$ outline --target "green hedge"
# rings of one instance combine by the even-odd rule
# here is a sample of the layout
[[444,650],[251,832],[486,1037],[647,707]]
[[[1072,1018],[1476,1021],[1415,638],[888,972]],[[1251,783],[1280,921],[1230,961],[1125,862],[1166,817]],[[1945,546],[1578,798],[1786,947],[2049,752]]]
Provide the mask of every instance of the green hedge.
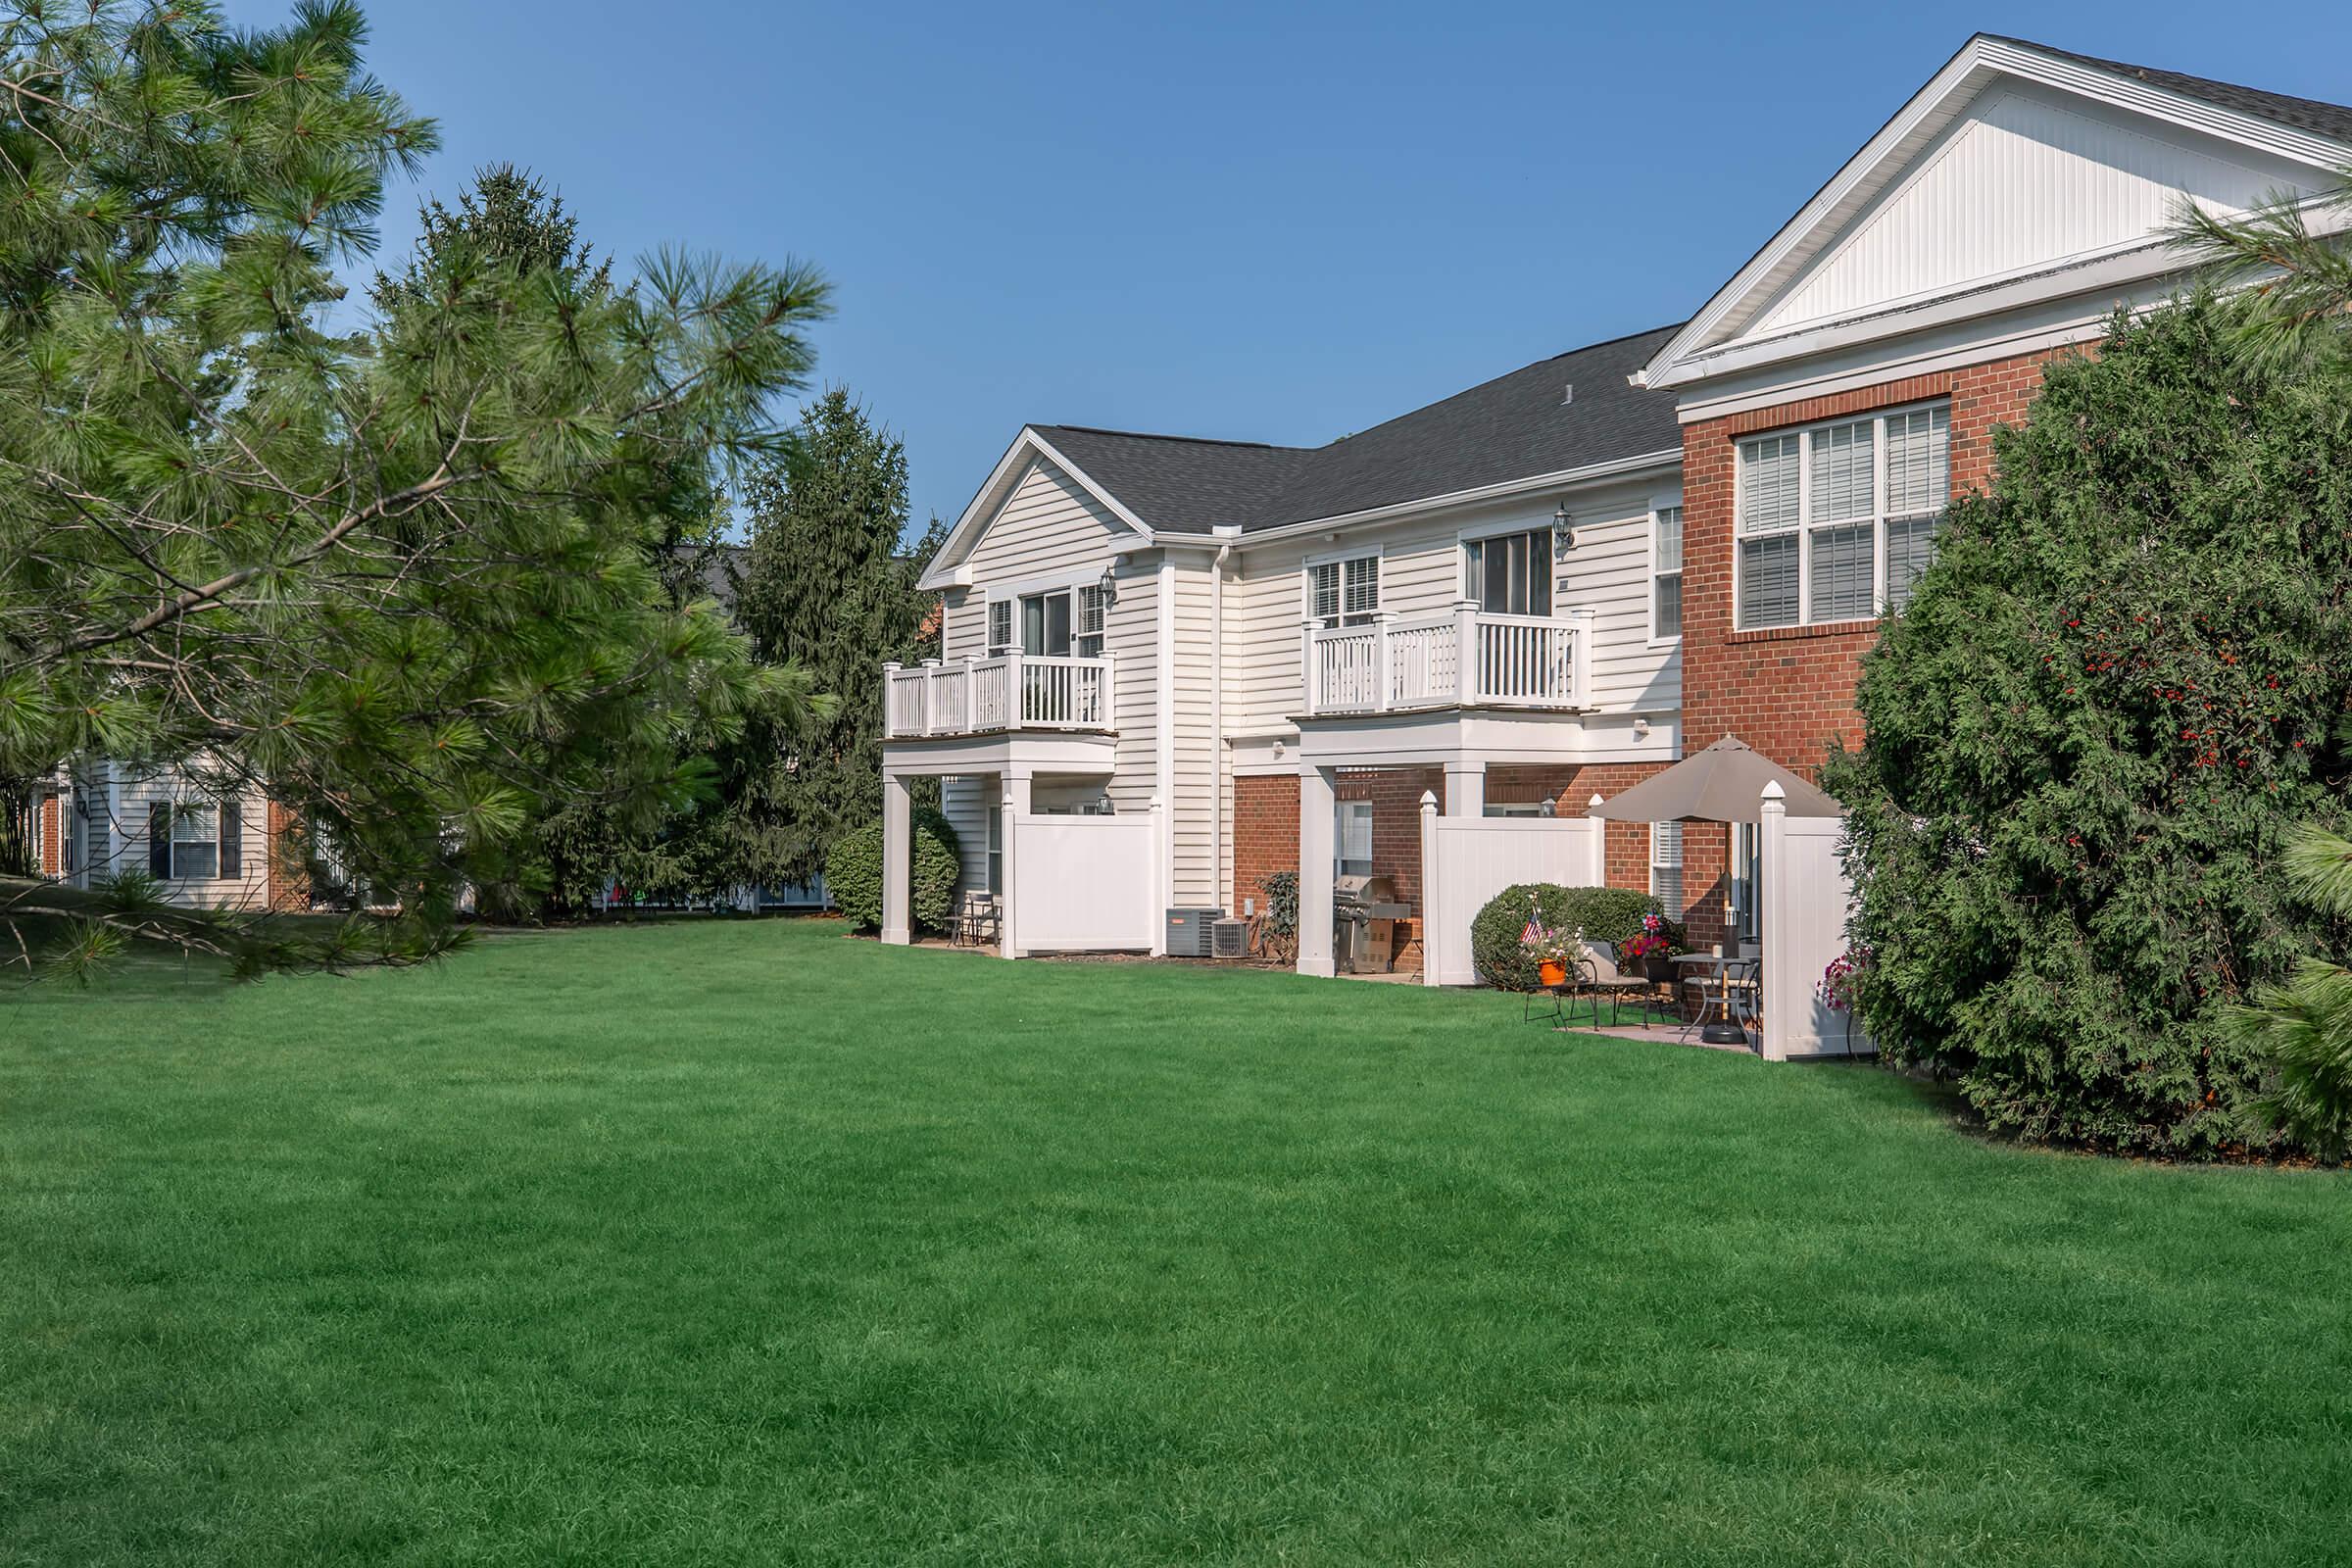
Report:
[[1663,912],[1660,904],[1649,895],[1617,888],[1570,888],[1549,884],[1520,884],[1504,889],[1480,911],[1472,925],[1472,955],[1475,971],[1489,984],[1504,990],[1531,991],[1540,984],[1536,965],[1521,947],[1520,936],[1528,920],[1532,896],[1546,928],[1582,930],[1589,941],[1621,943],[1640,933],[1644,915]]
[[[960,868],[958,839],[949,821],[935,809],[915,808],[910,817],[912,852],[909,884],[912,923],[933,931],[945,929]],[[883,909],[883,825],[875,822],[837,841],[827,858],[825,873],[827,891],[840,910],[863,929],[880,929]]]

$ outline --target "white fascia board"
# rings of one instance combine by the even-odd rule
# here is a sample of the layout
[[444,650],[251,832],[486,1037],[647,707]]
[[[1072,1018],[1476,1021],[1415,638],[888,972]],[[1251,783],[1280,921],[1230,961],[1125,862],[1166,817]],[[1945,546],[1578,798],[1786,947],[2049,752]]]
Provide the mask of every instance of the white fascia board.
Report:
[[[1721,366],[1705,358],[1702,350],[1730,315],[1765,291],[1779,287],[1808,242],[1827,236],[1899,170],[1917,147],[1941,130],[1995,78],[2006,74],[2330,172],[2342,165],[2352,146],[2220,107],[2130,76],[2066,61],[1981,35],[1973,38],[1880,129],[1631,380],[1653,391],[1681,385],[1720,372]],[[1781,352],[1796,346],[1803,333],[1775,341]],[[1975,300],[1975,284],[1957,298]]]
[[1491,502],[1537,492],[1637,474],[1681,464],[1683,451],[1679,446],[1574,468],[1501,482],[1492,485],[1385,505],[1377,508],[1278,526],[1237,536],[1235,543],[1244,550],[1288,539],[1393,520],[1418,514]]
[[1058,466],[1118,519],[1149,542],[1153,532],[1135,514],[1037,433],[1034,427],[1025,425],[948,533],[929,567],[918,580],[917,587],[925,592],[971,586],[973,578],[963,567],[963,557],[1003,503],[1006,492],[1029,461],[1042,457]]

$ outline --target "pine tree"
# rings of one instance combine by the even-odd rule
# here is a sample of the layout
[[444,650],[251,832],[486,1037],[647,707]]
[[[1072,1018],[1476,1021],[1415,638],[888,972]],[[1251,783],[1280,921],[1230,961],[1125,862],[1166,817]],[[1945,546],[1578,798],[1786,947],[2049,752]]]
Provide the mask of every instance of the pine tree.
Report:
[[731,831],[762,881],[799,882],[817,876],[835,840],[880,816],[883,729],[881,666],[886,661],[914,662],[937,648],[936,598],[914,587],[941,538],[938,520],[910,550],[904,538],[907,521],[906,464],[902,442],[874,424],[845,389],[834,388],[805,411],[795,451],[782,463],[755,473],[744,497],[750,536],[741,572],[736,616],[761,659],[797,656],[813,683],[838,697],[834,713],[774,748],[737,801]]
[[[768,412],[813,363],[802,327],[827,310],[827,284],[807,266],[728,268],[658,254],[625,286],[432,232],[403,278],[416,297],[357,337],[327,330],[337,265],[368,254],[387,175],[432,151],[436,131],[363,69],[364,18],[348,0],[310,0],[280,28],[233,30],[211,6],[135,7],[102,1],[0,22],[0,777],[27,777],[80,753],[170,762],[265,788],[329,836],[359,877],[401,898],[402,926],[297,942],[246,918],[156,910],[133,889],[94,918],[65,957],[92,956],[133,929],[222,950],[246,972],[280,964],[423,956],[451,943],[457,891],[499,866],[546,800],[594,799],[642,827],[692,802],[709,775],[688,743],[809,695],[803,676],[759,665],[710,600],[673,608],[658,591],[654,556],[736,466],[775,458],[789,444]],[[35,887],[0,895],[17,911],[47,908]]]

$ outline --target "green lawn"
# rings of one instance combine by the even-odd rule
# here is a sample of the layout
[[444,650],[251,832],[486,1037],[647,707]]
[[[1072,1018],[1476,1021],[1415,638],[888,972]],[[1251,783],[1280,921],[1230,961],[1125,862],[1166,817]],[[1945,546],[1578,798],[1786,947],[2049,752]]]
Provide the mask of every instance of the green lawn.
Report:
[[0,1006],[0,1563],[1464,1562],[2343,1562],[2352,1538],[2352,1184],[2332,1174],[2128,1165],[1983,1145],[1918,1087],[1864,1067],[1769,1067],[1743,1056],[1524,1028],[1517,1000],[1173,966],[1021,964],[846,941],[824,923],[759,921],[499,939],[436,971],[283,980],[206,999]]

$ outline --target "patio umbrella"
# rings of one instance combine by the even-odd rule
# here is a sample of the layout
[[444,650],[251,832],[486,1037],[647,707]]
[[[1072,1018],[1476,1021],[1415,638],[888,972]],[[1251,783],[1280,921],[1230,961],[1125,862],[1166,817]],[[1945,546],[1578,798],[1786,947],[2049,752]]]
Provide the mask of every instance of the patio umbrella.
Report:
[[1844,815],[1844,808],[1821,790],[1728,735],[1721,740],[1594,808],[1590,814],[1606,819],[1639,822],[1689,820],[1753,824],[1761,820],[1760,800],[1764,784],[1777,781],[1784,793],[1788,816],[1832,817]]

